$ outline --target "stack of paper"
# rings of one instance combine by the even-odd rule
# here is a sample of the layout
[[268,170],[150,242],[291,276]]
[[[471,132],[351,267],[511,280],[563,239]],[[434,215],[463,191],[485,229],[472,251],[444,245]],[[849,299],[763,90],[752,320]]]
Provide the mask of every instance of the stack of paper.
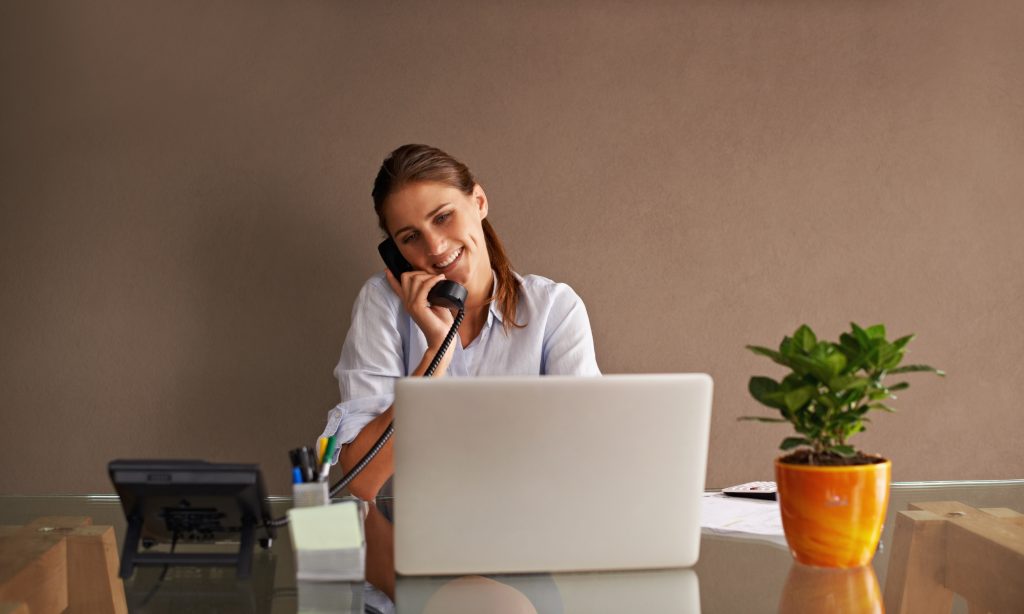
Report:
[[355,500],[329,505],[291,509],[288,513],[291,538],[296,558],[297,580],[324,581],[359,580],[363,578],[365,558],[365,542],[363,534],[361,513]]
[[720,493],[706,493],[702,499],[701,532],[763,541],[787,548],[783,530],[778,502],[727,496]]

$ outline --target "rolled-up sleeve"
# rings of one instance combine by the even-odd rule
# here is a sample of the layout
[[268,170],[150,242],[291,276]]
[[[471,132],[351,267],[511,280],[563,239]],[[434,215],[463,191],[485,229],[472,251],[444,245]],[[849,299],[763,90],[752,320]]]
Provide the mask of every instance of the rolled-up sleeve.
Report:
[[[338,445],[351,442],[365,425],[382,413],[394,402],[394,382],[405,374],[402,340],[400,330],[400,304],[382,276],[374,276],[362,287],[353,307],[351,325],[342,349],[341,356],[334,372],[339,384],[341,402],[329,411],[327,425],[321,437],[336,436]],[[332,462],[337,462],[338,449]]]

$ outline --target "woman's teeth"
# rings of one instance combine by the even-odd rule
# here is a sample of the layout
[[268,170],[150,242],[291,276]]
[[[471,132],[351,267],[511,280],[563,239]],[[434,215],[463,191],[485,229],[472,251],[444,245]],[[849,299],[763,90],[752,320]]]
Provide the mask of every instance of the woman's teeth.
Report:
[[443,269],[449,266],[460,256],[462,252],[462,248],[460,248],[444,261],[435,265],[435,268]]

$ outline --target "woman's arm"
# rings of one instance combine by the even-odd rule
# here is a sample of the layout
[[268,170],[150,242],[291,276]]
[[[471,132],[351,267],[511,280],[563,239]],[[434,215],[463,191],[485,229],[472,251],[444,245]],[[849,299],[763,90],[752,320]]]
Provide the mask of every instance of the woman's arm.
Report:
[[[374,499],[382,486],[394,472],[393,457],[393,437],[385,445],[374,458],[349,485],[350,492],[362,500],[370,501]],[[347,473],[352,467],[356,465],[373,446],[393,419],[393,405],[363,428],[352,442],[342,447],[339,459],[343,472]],[[424,375],[439,348],[428,347],[418,367],[410,376],[417,377]],[[449,346],[432,377],[442,377],[450,364],[454,352]]]

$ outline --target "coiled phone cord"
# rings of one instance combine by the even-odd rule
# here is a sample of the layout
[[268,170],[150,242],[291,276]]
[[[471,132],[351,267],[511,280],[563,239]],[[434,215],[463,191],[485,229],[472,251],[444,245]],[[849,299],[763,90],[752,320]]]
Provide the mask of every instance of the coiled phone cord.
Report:
[[[372,460],[383,448],[394,433],[393,419],[375,443],[352,469],[339,480],[329,491],[329,497],[334,497],[356,477],[360,474]],[[456,315],[452,326],[422,377],[428,377],[432,376],[452,341],[464,317],[464,309],[459,309]],[[288,524],[288,516],[283,517],[267,522],[268,526],[279,527]]]

